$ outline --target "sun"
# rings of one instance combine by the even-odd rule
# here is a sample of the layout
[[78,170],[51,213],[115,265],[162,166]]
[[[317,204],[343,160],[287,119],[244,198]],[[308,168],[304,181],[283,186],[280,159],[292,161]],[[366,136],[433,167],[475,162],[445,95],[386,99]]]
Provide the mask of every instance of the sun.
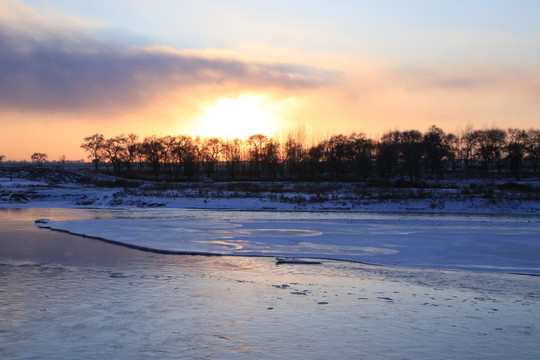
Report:
[[225,139],[231,139],[238,138],[245,139],[251,135],[256,134],[263,134],[269,136],[274,135],[279,129],[282,123],[282,114],[283,106],[279,103],[274,101],[267,95],[244,94],[236,98],[225,97],[218,100],[211,104],[201,108],[202,112],[197,118],[195,124],[192,129],[192,134],[204,137],[219,137]]

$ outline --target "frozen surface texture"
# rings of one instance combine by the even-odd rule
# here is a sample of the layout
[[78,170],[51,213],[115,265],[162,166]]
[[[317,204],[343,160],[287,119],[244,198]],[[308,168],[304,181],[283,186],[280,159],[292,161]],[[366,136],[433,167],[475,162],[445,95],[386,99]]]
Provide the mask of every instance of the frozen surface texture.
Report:
[[376,213],[322,212],[258,212],[187,210],[109,211],[106,218],[62,221],[44,220],[37,225],[89,237],[93,237],[148,250],[176,253],[206,253],[224,255],[245,255],[288,256],[348,260],[385,265],[395,265],[422,268],[468,269],[540,274],[540,222],[536,216],[478,216]]

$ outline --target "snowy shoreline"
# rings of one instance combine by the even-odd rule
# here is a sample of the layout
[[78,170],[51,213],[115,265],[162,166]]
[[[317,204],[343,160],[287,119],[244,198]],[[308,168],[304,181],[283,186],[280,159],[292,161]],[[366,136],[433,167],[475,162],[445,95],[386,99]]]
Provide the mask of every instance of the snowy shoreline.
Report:
[[421,188],[410,187],[402,188],[375,187],[365,183],[339,183],[279,182],[265,183],[257,182],[185,183],[133,182],[119,178],[98,174],[81,181],[82,175],[74,172],[52,172],[38,177],[22,172],[15,177],[0,176],[0,207],[41,207],[117,209],[142,208],[183,208],[246,211],[370,212],[460,214],[477,214],[540,215],[540,179],[520,182],[473,180],[465,180],[427,183]]

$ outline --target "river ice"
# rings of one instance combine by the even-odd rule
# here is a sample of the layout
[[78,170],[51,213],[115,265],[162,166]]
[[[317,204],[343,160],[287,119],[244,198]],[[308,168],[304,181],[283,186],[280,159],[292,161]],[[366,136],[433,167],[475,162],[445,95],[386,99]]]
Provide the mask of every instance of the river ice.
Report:
[[144,249],[175,253],[204,253],[225,255],[286,256],[345,260],[384,265],[395,265],[420,268],[461,269],[540,274],[540,218],[533,216],[460,215],[424,214],[325,212],[260,212],[211,210],[190,210],[172,209],[167,210],[117,210],[108,212],[106,217],[95,219],[63,220],[41,220],[38,225],[75,234],[99,238]]

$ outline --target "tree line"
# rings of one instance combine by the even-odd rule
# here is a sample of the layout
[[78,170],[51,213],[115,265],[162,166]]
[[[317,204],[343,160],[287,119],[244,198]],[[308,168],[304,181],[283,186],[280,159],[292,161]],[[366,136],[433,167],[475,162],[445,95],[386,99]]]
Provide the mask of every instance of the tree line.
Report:
[[245,139],[224,140],[216,137],[205,138],[182,135],[161,137],[151,136],[140,140],[136,134],[121,135],[106,139],[101,133],[86,137],[81,145],[97,171],[101,169],[128,177],[153,177],[157,179],[190,180],[203,176],[218,180],[274,180],[278,179],[299,180],[356,180],[372,178],[389,178],[397,176],[413,179],[425,176],[434,176],[442,178],[448,173],[482,174],[505,174],[518,178],[524,174],[537,174],[540,156],[540,129],[467,129],[459,135],[448,133],[434,125],[423,133],[417,130],[396,130],[387,132],[378,140],[371,139],[362,133],[332,136],[316,144],[307,145],[303,136],[290,134],[280,140],[260,134],[255,134]]

